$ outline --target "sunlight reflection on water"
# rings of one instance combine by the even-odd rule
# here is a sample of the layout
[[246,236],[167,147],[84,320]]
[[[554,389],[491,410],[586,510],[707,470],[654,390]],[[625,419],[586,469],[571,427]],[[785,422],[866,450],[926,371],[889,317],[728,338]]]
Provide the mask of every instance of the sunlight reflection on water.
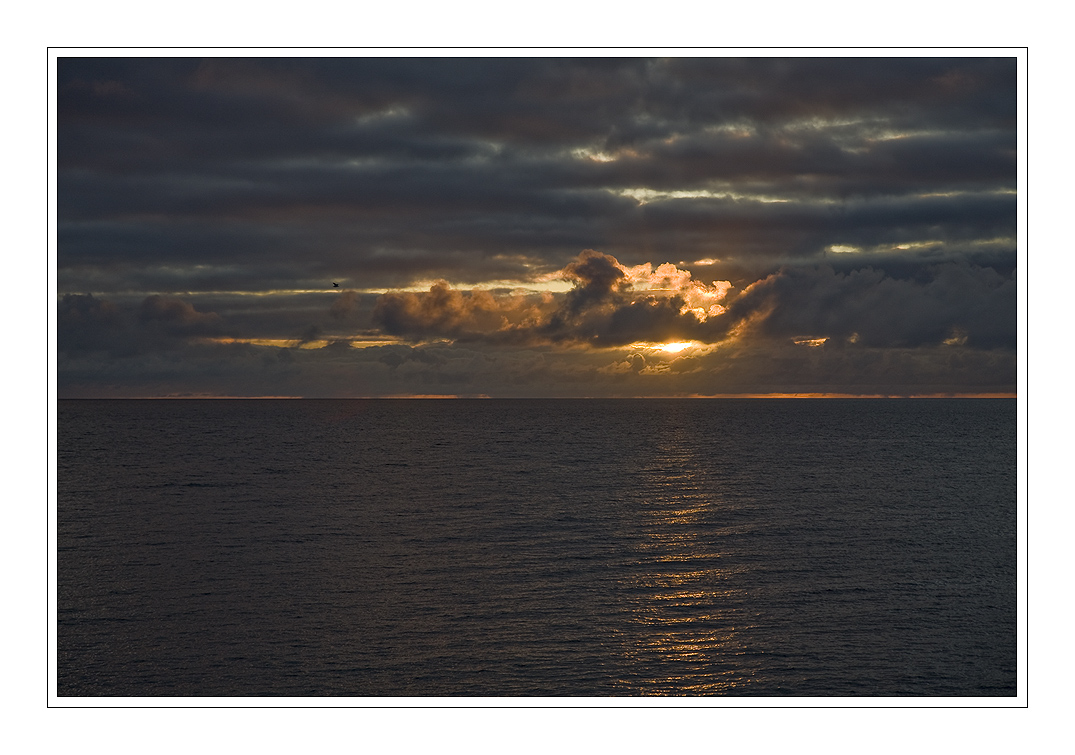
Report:
[[726,659],[737,654],[737,634],[743,627],[732,602],[735,592],[727,587],[728,576],[720,564],[720,536],[713,524],[722,502],[715,488],[708,485],[704,469],[710,465],[698,458],[699,448],[679,423],[661,424],[652,459],[640,476],[641,526],[646,538],[639,546],[644,557],[636,563],[640,568],[627,582],[634,622],[640,626],[628,651],[629,667],[650,668],[648,677],[635,684],[640,695],[730,693],[750,680],[742,668],[726,667]]

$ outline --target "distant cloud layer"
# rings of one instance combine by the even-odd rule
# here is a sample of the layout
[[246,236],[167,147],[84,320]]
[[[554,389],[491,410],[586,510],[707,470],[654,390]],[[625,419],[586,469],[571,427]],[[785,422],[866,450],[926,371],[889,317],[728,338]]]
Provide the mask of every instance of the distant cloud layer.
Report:
[[[61,394],[374,395],[404,393],[607,395],[751,392],[980,392],[1013,392],[1016,360],[1016,62],[1010,58],[601,59],[165,59],[60,59],[58,69],[58,310]],[[670,341],[694,344],[677,352],[656,349]]]

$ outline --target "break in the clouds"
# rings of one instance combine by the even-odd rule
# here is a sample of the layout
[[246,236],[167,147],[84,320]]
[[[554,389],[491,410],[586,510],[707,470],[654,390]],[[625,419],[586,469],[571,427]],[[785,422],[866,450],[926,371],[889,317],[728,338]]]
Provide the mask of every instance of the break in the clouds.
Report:
[[883,394],[1013,392],[1016,372],[1016,62],[1015,58],[579,59],[480,58],[214,59],[60,58],[57,73],[59,374],[61,395],[385,395],[389,394],[644,395],[800,392]]

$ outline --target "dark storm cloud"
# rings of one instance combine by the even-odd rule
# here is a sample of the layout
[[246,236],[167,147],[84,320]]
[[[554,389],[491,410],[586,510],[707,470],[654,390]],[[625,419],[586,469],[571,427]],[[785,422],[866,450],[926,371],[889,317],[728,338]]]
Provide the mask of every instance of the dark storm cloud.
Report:
[[647,239],[661,239],[675,249],[747,263],[777,265],[798,260],[809,263],[824,257],[827,249],[833,245],[870,246],[885,244],[892,248],[903,242],[929,239],[958,249],[960,242],[1013,237],[1016,230],[1016,208],[1012,196],[984,195],[961,196],[957,203],[942,197],[885,197],[841,203],[799,203],[775,211],[772,205],[725,200],[718,203],[700,199],[647,203],[625,219],[617,232],[617,246],[639,246]]
[[108,349],[115,345],[117,338],[125,326],[125,318],[119,308],[112,302],[96,299],[91,295],[74,295],[66,294],[59,303],[58,312],[58,345],[61,352],[90,351]]
[[106,351],[117,356],[127,357],[150,351],[176,349],[188,338],[217,336],[221,333],[222,319],[217,313],[198,311],[188,302],[173,298],[155,295],[145,298],[137,308],[124,308],[111,301],[98,299],[91,295],[66,295],[60,300],[58,316],[58,349],[63,353]]
[[757,331],[771,337],[849,339],[864,346],[905,347],[940,344],[946,341],[981,348],[1016,348],[1017,294],[1015,278],[1000,275],[993,269],[949,262],[923,269],[915,279],[896,279],[870,267],[841,274],[826,266],[811,269],[788,268],[750,286],[729,308],[730,317],[745,319],[760,314]]
[[[181,266],[233,260],[245,269],[231,276],[259,283],[266,263],[303,277],[293,258],[298,249],[308,264],[358,274],[382,251],[411,253],[416,278],[457,273],[477,283],[490,256],[514,253],[548,269],[559,269],[583,247],[607,249],[637,263],[650,251],[622,229],[641,226],[660,234],[684,215],[696,232],[676,235],[677,255],[701,257],[727,237],[749,254],[818,254],[821,247],[864,232],[856,210],[819,225],[811,209],[819,197],[848,202],[874,196],[905,205],[910,216],[899,226],[911,233],[926,223],[954,228],[983,201],[975,192],[1014,187],[1015,62],[990,59],[617,60],[613,59],[71,60],[60,61],[59,141],[62,266],[80,259],[135,268],[148,258]],[[641,188],[660,191],[715,190],[727,183],[790,200],[778,205],[689,200],[652,202],[645,212],[615,191]],[[919,194],[956,191],[972,195],[935,197],[932,216],[916,215]],[[468,253],[447,270],[438,260],[449,251]],[[1005,220],[1014,216],[1014,197],[998,198]],[[773,226],[786,230],[782,236],[762,232]]]
[[329,312],[330,316],[338,320],[344,320],[354,313],[359,300],[358,294],[354,291],[347,290],[339,293],[330,307]]
[[[71,59],[59,59],[57,89],[59,296],[62,356],[87,366],[100,355],[196,354],[203,366],[224,352],[200,338],[335,343],[332,349],[273,349],[269,364],[342,376],[356,359],[377,391],[379,370],[411,375],[424,386],[477,383],[494,368],[474,354],[448,368],[391,350],[395,366],[345,347],[352,339],[393,335],[416,342],[447,339],[479,349],[617,347],[640,341],[692,340],[778,350],[779,361],[857,359],[871,349],[908,349],[895,375],[924,380],[914,349],[966,379],[952,354],[1014,348],[1017,82],[1015,58],[595,59],[460,58],[250,59]],[[646,379],[658,367],[636,359],[573,368],[557,361],[555,379],[585,386],[596,374],[624,382]],[[658,292],[627,276],[629,268],[669,262],[695,274],[690,288]],[[558,295],[457,290],[503,280],[538,285],[558,272],[574,289]],[[701,316],[699,299],[711,281],[731,281],[724,313]],[[499,366],[520,387],[536,363],[514,351]],[[235,343],[228,363],[243,370],[247,352]],[[831,339],[808,354],[793,339]],[[427,292],[371,293],[421,283]],[[737,364],[766,364],[743,351]],[[325,299],[332,280],[346,289]]]
[[180,300],[154,295],[144,300],[139,310],[138,319],[141,324],[159,324],[164,331],[171,335],[182,336],[214,335],[218,333],[221,321],[220,316],[215,313],[198,313],[190,303]]
[[387,333],[416,339],[447,338],[465,341],[486,340],[501,342],[529,342],[534,340],[533,330],[534,324],[542,321],[549,308],[546,297],[530,295],[495,296],[488,292],[479,290],[468,292],[451,289],[445,281],[436,282],[426,293],[387,293],[379,298],[372,313],[373,323]]
[[568,294],[566,305],[569,314],[576,315],[585,309],[609,300],[616,293],[621,290],[627,278],[614,257],[587,249],[579,258],[564,268],[563,276],[577,283]]

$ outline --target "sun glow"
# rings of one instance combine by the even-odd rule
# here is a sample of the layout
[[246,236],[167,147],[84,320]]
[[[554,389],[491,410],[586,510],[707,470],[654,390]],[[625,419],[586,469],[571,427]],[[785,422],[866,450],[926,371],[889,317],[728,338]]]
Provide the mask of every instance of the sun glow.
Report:
[[707,345],[697,341],[678,341],[661,343],[655,342],[634,342],[628,346],[629,349],[637,351],[650,351],[668,354],[679,354],[688,350],[699,350],[704,353],[711,349]]

